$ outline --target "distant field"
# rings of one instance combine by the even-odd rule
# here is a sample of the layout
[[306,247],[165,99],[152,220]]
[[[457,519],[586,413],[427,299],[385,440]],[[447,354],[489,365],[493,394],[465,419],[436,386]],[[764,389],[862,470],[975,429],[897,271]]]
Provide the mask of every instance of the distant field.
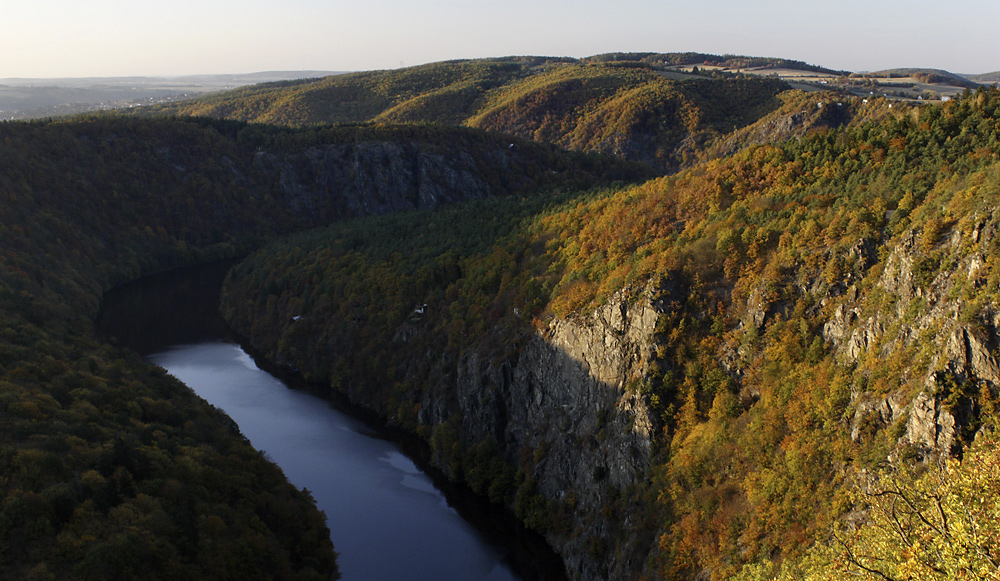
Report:
[[706,65],[685,65],[683,66],[670,67],[667,74],[678,75],[693,78],[691,74],[696,67],[701,73],[716,72],[735,74],[748,74],[767,77],[776,77],[791,83],[810,83],[820,85],[832,84],[837,79],[845,78],[836,75],[811,71],[787,68],[769,68],[765,67],[747,68],[736,68]]
[[[944,83],[928,83],[915,76],[849,76],[789,68],[753,67],[737,68],[707,65],[681,65],[668,68],[664,75],[691,77],[696,68],[701,73],[717,72],[735,74],[746,74],[769,77],[777,77],[787,82],[794,88],[807,91],[824,90],[838,88],[859,96],[873,95],[906,100],[915,100],[924,99],[933,100],[950,99],[966,90],[966,87]],[[969,76],[974,79],[989,78],[989,75]]]

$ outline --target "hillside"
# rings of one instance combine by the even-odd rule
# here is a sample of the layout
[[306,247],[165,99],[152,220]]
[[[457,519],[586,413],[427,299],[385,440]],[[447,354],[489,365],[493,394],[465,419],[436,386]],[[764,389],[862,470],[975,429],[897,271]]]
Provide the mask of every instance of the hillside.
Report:
[[905,578],[950,579],[972,571],[995,576],[1000,524],[996,495],[998,461],[995,430],[1000,371],[993,348],[1000,343],[996,204],[1000,185],[1000,92],[980,90],[952,103],[885,114],[784,142],[755,145],[680,173],[633,186],[594,190],[545,200],[496,199],[449,207],[448,211],[363,219],[281,240],[248,258],[230,274],[223,306],[228,321],[273,361],[295,368],[429,440],[440,468],[509,508],[548,537],[575,578],[768,579]]
[[647,62],[594,58],[581,61],[535,57],[443,62],[397,70],[348,74],[311,81],[267,84],[144,110],[143,114],[161,113],[234,119],[250,122],[300,126],[324,123],[378,122],[460,125],[498,131],[579,151],[606,153],[649,164],[661,171],[674,170],[719,135],[750,124],[778,106],[777,95],[789,88],[782,81],[765,78],[694,77],[684,80],[672,79]]
[[[430,95],[451,95],[454,99],[451,106],[458,108],[458,112],[446,111],[444,115],[465,114],[464,109],[482,93],[496,86],[504,86],[527,76],[541,72],[549,65],[557,65],[562,59],[514,57],[503,59],[464,60],[436,63],[392,71],[375,71],[351,73],[317,79],[263,84],[211,95],[193,101],[152,108],[153,112],[181,115],[207,116],[252,122],[291,125],[362,122],[376,119],[380,114],[408,101]],[[441,122],[441,118],[427,117],[424,122]],[[461,99],[462,94],[473,97],[471,101]]]
[[998,71],[989,73],[969,75],[962,75],[967,78],[978,83],[995,84],[1000,81],[1000,71]]
[[202,261],[237,257],[275,237],[352,216],[435,207],[467,198],[512,195],[529,199],[575,184],[649,175],[647,170],[612,160],[561,152],[552,147],[491,136],[469,130],[405,127],[343,127],[304,131],[251,127],[235,122],[125,119],[102,117],[63,122],[0,124],[0,206],[3,237],[0,282],[0,577],[14,579],[329,579],[337,570],[328,528],[309,495],[290,486],[279,469],[248,444],[230,419],[133,353],[114,347],[97,336],[93,323],[103,291],[144,274]]
[[[788,59],[693,53],[610,53],[581,59],[526,57],[449,61],[394,70],[362,72],[298,82],[273,83],[213,94],[194,100],[142,109],[141,114],[193,115],[296,126],[330,123],[379,122],[458,125],[498,131],[575,150],[607,153],[646,163],[665,174],[700,161],[732,133],[759,122],[790,101],[789,89],[825,93],[817,100],[838,101],[854,96],[913,101],[936,101],[955,97],[979,84],[959,75],[932,69],[903,69],[861,74],[833,70]],[[807,114],[814,104],[801,110]]]
[[[192,261],[235,254],[284,220],[305,222],[274,204],[241,204],[236,178],[216,162],[214,155],[235,155],[235,143],[209,128],[194,124],[136,122],[0,125],[2,198],[4,239],[0,291],[4,338],[0,346],[0,426],[0,577],[45,579],[186,578],[256,575],[262,570],[297,579],[326,579],[337,571],[327,526],[308,495],[289,486],[280,470],[251,448],[227,418],[198,399],[190,391],[132,354],[99,340],[91,322],[104,289],[144,273]],[[259,216],[275,216],[270,225]]]

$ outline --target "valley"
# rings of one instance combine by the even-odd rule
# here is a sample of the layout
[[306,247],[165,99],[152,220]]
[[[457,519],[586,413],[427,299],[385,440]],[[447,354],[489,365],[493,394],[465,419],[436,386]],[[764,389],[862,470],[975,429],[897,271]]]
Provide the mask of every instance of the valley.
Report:
[[434,467],[543,534],[573,579],[929,579],[996,575],[1000,545],[997,403],[1000,396],[1000,237],[1000,92],[986,84],[958,91],[960,80],[919,69],[855,75],[780,59],[643,53],[572,59],[527,57],[469,60],[256,85],[149,108],[0,126],[0,203],[3,209],[0,475],[0,570],[4,576],[50,579],[144,578],[136,554],[157,564],[156,578],[240,575],[317,579],[338,574],[327,528],[307,493],[294,489],[225,417],[136,355],[97,336],[93,324],[103,291],[146,274],[217,259],[239,259],[222,288],[221,315],[261,358],[425,441]]

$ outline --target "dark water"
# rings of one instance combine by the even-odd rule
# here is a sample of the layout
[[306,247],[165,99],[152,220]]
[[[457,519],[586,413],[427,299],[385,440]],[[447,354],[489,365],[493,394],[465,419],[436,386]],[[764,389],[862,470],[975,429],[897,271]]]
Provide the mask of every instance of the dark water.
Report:
[[158,275],[108,294],[99,323],[104,331],[166,369],[202,397],[231,416],[254,445],[282,467],[292,484],[309,489],[327,516],[344,580],[476,580],[559,579],[565,577],[557,558],[537,538],[519,527],[503,512],[463,490],[433,479],[376,427],[350,416],[305,390],[289,388],[285,382],[262,370],[228,333],[217,314],[218,290],[227,265],[216,265]]

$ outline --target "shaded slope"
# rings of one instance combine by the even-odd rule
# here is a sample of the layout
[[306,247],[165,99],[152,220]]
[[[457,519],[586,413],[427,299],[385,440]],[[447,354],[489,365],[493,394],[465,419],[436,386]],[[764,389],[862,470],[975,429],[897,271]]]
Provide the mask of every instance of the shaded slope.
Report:
[[272,202],[247,203],[234,175],[217,163],[212,155],[234,153],[234,143],[207,127],[160,122],[110,122],[54,125],[3,124],[1,182],[4,236],[0,296],[2,315],[0,470],[3,474],[0,511],[0,569],[6,578],[127,579],[283,576],[292,579],[327,579],[337,571],[327,526],[309,496],[288,484],[280,470],[251,448],[228,418],[207,406],[183,386],[130,353],[99,342],[91,325],[103,289],[148,271],[195,260],[232,255],[274,227],[287,228],[299,219]]
[[[635,171],[614,161],[561,153],[549,146],[498,139],[469,130],[351,127],[311,131],[272,130],[230,122],[102,118],[67,123],[0,124],[0,233],[0,475],[0,575],[6,578],[129,579],[255,578],[326,579],[337,571],[328,530],[308,494],[289,486],[279,469],[250,447],[227,417],[203,403],[184,387],[129,352],[105,344],[96,335],[92,324],[103,290],[143,274],[200,261],[237,256],[270,238],[350,215],[434,206],[470,195],[542,196],[563,179],[590,182]],[[413,176],[417,192],[437,192],[439,197],[410,200],[410,183],[404,192],[379,191],[390,202],[365,206],[368,185],[392,186],[392,182],[326,179],[323,162],[353,149],[373,154],[360,168],[370,176],[389,172],[393,163],[422,169]],[[503,175],[477,176],[479,164],[493,165],[500,158],[508,165]]]

